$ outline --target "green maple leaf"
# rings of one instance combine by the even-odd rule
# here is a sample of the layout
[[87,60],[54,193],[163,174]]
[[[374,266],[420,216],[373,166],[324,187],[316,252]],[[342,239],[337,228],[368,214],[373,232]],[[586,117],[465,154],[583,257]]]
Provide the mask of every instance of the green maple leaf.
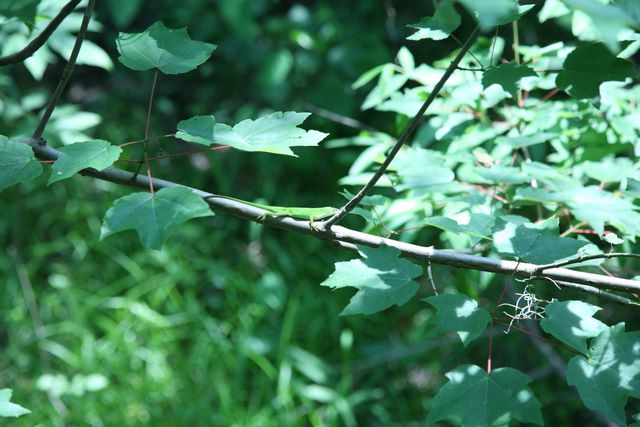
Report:
[[544,331],[551,334],[559,340],[582,353],[587,355],[587,339],[598,336],[607,326],[592,316],[602,308],[580,301],[555,301],[548,304],[545,308],[545,317],[540,321],[540,325]]
[[632,62],[616,57],[600,42],[580,45],[568,55],[563,65],[563,69],[556,78],[556,85],[575,98],[581,99],[598,97],[600,84],[607,81],[623,81],[627,78],[635,75]]
[[597,338],[593,339],[586,357],[581,355],[573,357],[568,364],[567,377],[568,383],[577,387],[580,397],[588,408],[599,411],[619,425],[626,426],[626,415],[624,409],[630,396],[640,399],[640,332],[625,332],[623,322],[601,332]]
[[462,294],[443,294],[424,299],[424,301],[432,305],[437,309],[437,313],[430,318],[426,327],[428,331],[428,336],[437,336],[452,332],[456,332],[465,347],[469,343],[482,334],[490,320],[490,315],[488,311],[478,307],[478,302]]
[[484,71],[482,79],[483,88],[486,88],[493,84],[499,84],[502,88],[513,96],[515,96],[518,89],[518,84],[523,77],[537,76],[534,70],[527,66],[514,63],[508,63],[492,67]]
[[524,261],[533,263],[544,264],[553,262],[577,255],[579,249],[588,244],[588,242],[558,236],[558,217],[552,217],[538,224],[518,220],[514,221],[512,215],[498,218],[494,228],[493,243],[497,251],[502,254],[514,256]]
[[433,17],[428,17],[422,18],[420,22],[416,24],[408,25],[411,28],[419,30],[406,38],[409,40],[421,40],[426,38],[436,40],[446,39],[460,24],[461,20],[460,16],[456,11],[451,0],[447,0],[438,5]]
[[102,170],[111,165],[118,159],[122,150],[120,147],[112,146],[108,141],[100,140],[90,140],[62,147],[59,150],[63,153],[53,165],[52,170],[48,183],[49,185],[53,183],[70,177],[85,168],[93,168],[98,170]]
[[142,71],[156,68],[166,74],[180,74],[193,70],[206,61],[211,55],[216,46],[212,44],[191,40],[185,28],[177,29],[169,29],[159,20],[141,33],[120,33],[116,41],[117,49],[120,54],[119,61],[129,68],[138,71]]
[[5,137],[0,135],[0,191],[15,184],[27,182],[39,176],[42,172],[42,167],[39,162],[35,159],[33,151],[27,144],[12,142]]
[[286,112],[276,112],[254,120],[249,119],[241,121],[232,127],[221,123],[216,123],[214,116],[196,116],[178,123],[176,137],[187,141],[205,145],[217,144],[230,146],[237,149],[254,152],[258,151],[286,155],[296,156],[289,148],[295,146],[317,146],[328,134],[314,130],[307,131],[298,127],[312,113]]
[[17,404],[10,402],[12,391],[11,389],[0,389],[0,417],[19,417],[26,414],[32,412]]
[[426,424],[430,425],[438,421],[449,420],[457,424],[467,427],[502,426],[507,427],[513,419],[525,423],[532,423],[542,425],[543,421],[541,416],[540,403],[527,385],[531,381],[526,375],[517,370],[510,368],[496,369],[489,374],[480,367],[473,365],[463,365],[446,374],[449,382],[441,388],[431,402],[431,408],[427,416]]
[[400,253],[398,249],[386,246],[375,248],[360,246],[359,252],[362,258],[345,262],[339,262],[335,264],[335,271],[320,285],[334,288],[353,287],[359,289],[342,313],[343,315],[364,314],[371,314],[385,309],[394,305],[402,306],[417,292],[419,285],[412,280],[422,274],[422,268],[408,260],[399,258]]
[[155,249],[160,249],[165,240],[173,234],[181,224],[190,219],[213,215],[206,202],[187,188],[176,187],[162,189],[154,194],[143,192],[131,194],[117,199],[105,215],[101,231],[101,240],[114,233],[129,230],[135,230],[138,234],[141,241],[145,246]]

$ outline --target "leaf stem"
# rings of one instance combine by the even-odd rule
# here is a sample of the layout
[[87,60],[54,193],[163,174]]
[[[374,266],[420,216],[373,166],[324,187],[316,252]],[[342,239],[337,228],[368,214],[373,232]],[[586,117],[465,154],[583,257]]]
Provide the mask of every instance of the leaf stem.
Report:
[[85,38],[89,22],[94,8],[95,0],[89,0],[88,4],[85,10],[84,15],[75,43],[68,61],[66,65],[61,78],[36,128],[32,136],[35,139],[41,139],[45,128],[57,103],[73,72],[81,46]]

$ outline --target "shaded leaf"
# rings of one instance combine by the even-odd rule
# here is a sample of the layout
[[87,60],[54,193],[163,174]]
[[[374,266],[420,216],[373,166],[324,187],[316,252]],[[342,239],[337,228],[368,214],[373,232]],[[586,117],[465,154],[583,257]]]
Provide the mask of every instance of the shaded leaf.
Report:
[[111,165],[118,159],[122,151],[120,147],[111,145],[108,141],[100,140],[90,140],[62,147],[59,149],[63,154],[53,165],[51,174],[48,181],[48,185],[53,183],[70,177],[85,168],[93,168],[98,170],[102,170]]
[[443,294],[431,297],[422,300],[434,306],[438,312],[429,319],[426,327],[428,330],[428,336],[437,336],[452,332],[456,332],[464,345],[465,346],[483,333],[491,318],[489,312],[484,309],[478,307],[478,302],[462,294]]
[[296,146],[317,146],[328,134],[314,130],[307,131],[298,127],[311,113],[285,112],[276,112],[255,120],[248,119],[240,122],[232,127],[228,125],[216,122],[214,116],[198,116],[179,122],[178,127],[179,131],[175,136],[181,139],[205,145],[215,144],[222,145],[228,145],[237,149],[254,152],[259,151],[277,154],[289,155],[297,157],[289,148]]
[[35,159],[33,151],[29,145],[8,140],[5,136],[0,136],[0,191],[15,184],[27,182],[39,176],[42,172],[42,167],[39,162]]
[[417,292],[419,285],[412,280],[422,274],[422,268],[410,261],[399,258],[400,250],[390,247],[371,248],[360,246],[359,251],[362,258],[344,262],[335,263],[335,271],[320,285],[334,288],[353,287],[359,289],[342,313],[343,315],[364,314],[371,314],[396,305],[400,306],[404,304]]
[[428,17],[422,18],[420,22],[416,24],[408,25],[411,28],[419,30],[406,38],[409,40],[421,40],[426,38],[436,40],[446,39],[460,24],[461,20],[460,16],[455,9],[452,0],[446,0],[437,6],[436,10],[433,17]]
[[460,425],[470,427],[493,426],[508,426],[511,421],[517,421],[542,425],[543,422],[540,409],[540,403],[527,385],[530,381],[529,377],[517,370],[510,368],[502,368],[494,370],[489,374],[480,367],[473,365],[463,365],[446,374],[449,382],[441,388],[431,402],[431,408],[427,416],[426,424],[431,425],[438,421],[448,420]]
[[201,198],[197,196],[189,189],[180,187],[163,188],[154,194],[143,192],[131,194],[117,199],[105,215],[101,231],[101,240],[114,233],[129,230],[135,230],[138,234],[141,241],[145,246],[155,249],[160,249],[165,240],[173,234],[181,224],[193,218],[209,216],[213,214],[206,202]]
[[564,62],[563,69],[556,78],[556,85],[573,97],[580,99],[598,97],[600,84],[607,81],[623,81],[627,78],[634,76],[633,63],[627,60],[615,57],[602,43],[590,43],[581,45],[569,54]]
[[166,74],[178,74],[187,72],[196,68],[208,59],[216,46],[212,44],[191,40],[185,28],[177,29],[169,29],[160,21],[158,21],[141,33],[120,33],[116,41],[117,49],[120,54],[119,59],[122,64],[133,70],[142,71],[156,68]]
[[587,339],[598,336],[603,330],[607,329],[607,325],[592,317],[602,308],[580,301],[554,301],[545,306],[545,317],[540,321],[540,325],[544,331],[551,334],[559,340],[571,347],[584,354],[588,353],[587,344]]
[[568,384],[576,386],[583,402],[590,409],[599,411],[619,425],[627,426],[627,418],[624,410],[629,397],[640,398],[640,336],[640,332],[625,332],[623,323],[603,330],[598,337],[592,340],[587,357],[581,355],[573,357],[568,364],[567,377]]
[[482,79],[483,88],[486,88],[493,84],[499,84],[502,88],[513,96],[515,96],[518,89],[520,80],[525,77],[537,76],[533,69],[527,66],[514,63],[508,63],[492,67],[484,71]]

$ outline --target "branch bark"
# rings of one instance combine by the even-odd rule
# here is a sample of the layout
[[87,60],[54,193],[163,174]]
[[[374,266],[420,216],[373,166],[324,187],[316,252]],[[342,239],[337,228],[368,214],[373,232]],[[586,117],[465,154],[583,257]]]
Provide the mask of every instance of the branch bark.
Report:
[[[389,246],[399,249],[403,255],[424,262],[428,262],[456,267],[511,275],[523,278],[539,277],[539,265],[506,260],[501,260],[444,250],[440,250],[372,235],[336,225],[328,232],[319,231],[310,227],[309,222],[288,217],[268,218],[263,221],[268,225],[313,236],[317,238],[327,240],[346,249],[357,250],[357,244],[372,247]],[[545,271],[544,276],[553,280],[567,282],[623,292],[640,292],[640,281],[607,276],[561,268],[551,268]],[[205,199],[213,209],[225,212],[237,217],[253,221],[260,222],[259,218],[265,211],[259,208],[229,199],[216,197],[211,193],[162,179],[152,178],[154,189],[159,189],[178,186],[190,189],[195,194]],[[100,171],[85,168],[80,174],[137,188],[149,189],[149,177],[134,174],[114,167],[110,167]],[[23,138],[18,140],[31,146],[36,156],[43,160],[56,160],[63,153],[43,143],[41,139]]]

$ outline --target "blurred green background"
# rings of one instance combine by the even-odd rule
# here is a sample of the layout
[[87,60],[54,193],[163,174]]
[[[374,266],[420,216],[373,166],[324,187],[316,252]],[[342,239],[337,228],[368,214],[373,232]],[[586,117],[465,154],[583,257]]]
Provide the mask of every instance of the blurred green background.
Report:
[[[426,404],[444,380],[443,374],[462,361],[483,365],[487,352],[487,340],[478,340],[464,350],[454,338],[426,339],[422,326],[430,311],[418,300],[373,316],[339,317],[351,292],[332,292],[317,285],[333,271],[333,263],[353,256],[314,239],[257,225],[222,214],[184,224],[160,252],[143,248],[132,231],[99,241],[101,219],[115,198],[132,192],[127,188],[78,176],[46,188],[44,175],[36,182],[6,190],[0,196],[0,273],[4,287],[0,299],[0,388],[13,388],[13,399],[33,412],[8,424],[30,426],[165,426],[188,425],[245,426],[407,426],[423,424]],[[409,32],[405,26],[434,11],[432,1],[394,0],[305,1],[255,0],[213,1],[200,0],[156,1],[110,0],[97,2],[95,23],[88,39],[105,50],[113,65],[102,59],[104,68],[79,65],[45,136],[53,146],[91,136],[118,144],[142,138],[153,72],[135,73],[118,63],[114,40],[119,31],[138,32],[160,19],[170,28],[187,27],[191,38],[219,45],[212,58],[193,72],[177,76],[160,75],[150,133],[158,136],[174,132],[176,122],[194,115],[212,114],[226,124],[276,111],[319,111],[323,109],[359,120],[394,136],[405,118],[359,108],[366,93],[350,89],[354,80],[371,67],[392,61]],[[249,200],[263,199],[283,205],[337,205],[342,201],[336,181],[345,174],[359,151],[354,149],[298,149],[299,158],[223,150],[153,162],[154,176]],[[38,63],[0,68],[0,133],[13,136],[31,133],[39,110],[55,86],[64,65],[53,48],[38,75]],[[496,365],[516,364],[535,378],[549,377],[535,386],[542,403],[561,403],[551,425],[579,422],[575,392],[553,377],[544,357],[520,349],[530,344],[526,336],[510,335],[507,342],[497,330]],[[410,44],[417,61],[430,62],[448,54],[458,46],[452,41]],[[304,125],[342,138],[359,132],[315,113]],[[469,289],[488,280],[484,274],[433,267],[441,283],[463,279]],[[523,20],[522,37],[530,44],[544,44],[565,34],[562,28],[537,29]],[[189,146],[171,138],[154,138],[150,147],[152,155],[176,154]],[[124,158],[137,159],[142,154],[140,144],[126,147]],[[0,40],[10,41],[15,30],[11,23],[1,26]],[[65,2],[50,1],[53,11]]]

